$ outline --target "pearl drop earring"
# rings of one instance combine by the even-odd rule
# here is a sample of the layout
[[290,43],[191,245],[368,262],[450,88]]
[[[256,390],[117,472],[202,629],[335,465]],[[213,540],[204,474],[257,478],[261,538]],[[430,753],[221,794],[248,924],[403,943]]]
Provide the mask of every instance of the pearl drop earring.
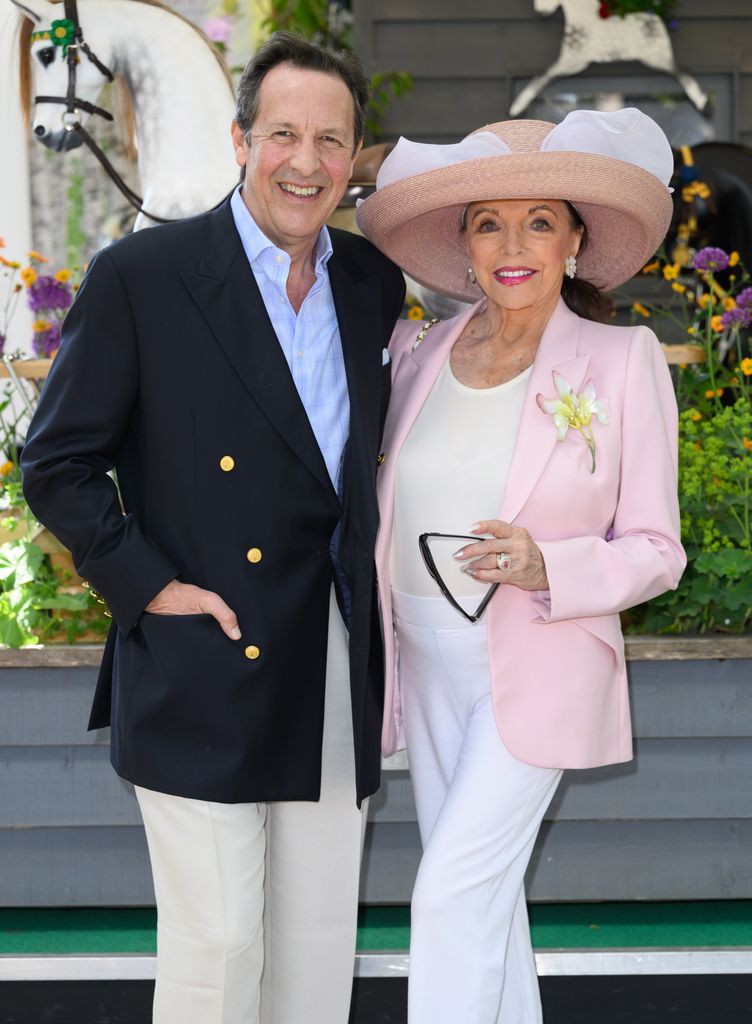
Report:
[[477,282],[476,276],[472,268],[473,267],[467,267],[467,275],[468,279],[471,284],[476,284]]
[[565,258],[565,274],[571,279],[575,278],[577,270],[577,262],[574,256],[571,255]]

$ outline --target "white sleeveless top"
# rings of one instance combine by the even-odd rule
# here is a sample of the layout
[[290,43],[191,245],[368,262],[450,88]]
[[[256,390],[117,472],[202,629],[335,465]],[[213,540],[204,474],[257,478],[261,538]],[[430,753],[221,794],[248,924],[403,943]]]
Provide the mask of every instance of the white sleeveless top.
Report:
[[[498,518],[509,469],[531,366],[514,379],[492,388],[470,388],[454,378],[448,358],[400,451],[395,472],[394,521],[390,553],[390,573],[393,589],[415,596],[436,597],[441,593],[425,566],[419,551],[418,536],[425,531],[467,535],[471,526],[480,520]],[[454,596],[482,596],[489,586],[460,571],[460,564],[451,557],[466,542],[455,540],[431,540],[431,549],[438,570]]]

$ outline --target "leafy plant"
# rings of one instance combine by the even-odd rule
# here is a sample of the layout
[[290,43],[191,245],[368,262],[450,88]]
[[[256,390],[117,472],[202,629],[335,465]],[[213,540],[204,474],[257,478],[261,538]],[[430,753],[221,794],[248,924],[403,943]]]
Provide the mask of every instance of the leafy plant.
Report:
[[[9,539],[0,544],[0,644],[15,648],[55,639],[64,639],[71,643],[85,634],[103,636],[109,628],[110,621],[101,614],[100,607],[89,592],[72,592],[66,589],[72,581],[70,573],[55,570],[48,555],[35,540],[42,529],[31,512],[23,497],[15,444],[9,447],[14,457],[0,465],[0,527]],[[9,399],[0,404],[0,415],[8,411]]]
[[[679,407],[679,495],[683,540],[689,562],[678,588],[630,611],[630,627],[633,631],[674,633],[711,630],[743,633],[752,623],[752,358],[747,354],[752,316],[752,287],[737,254],[709,247],[693,254],[689,269],[659,259],[645,269],[649,273],[658,273],[671,286],[673,303],[655,304],[648,309],[638,303],[634,313],[673,320],[701,345],[702,362],[678,367],[677,389]],[[721,285],[717,275],[733,270]]]
[[[352,26],[353,18],[349,3],[344,0],[267,0],[266,7],[267,13],[262,23],[264,28],[270,32],[285,30],[300,34],[318,44],[334,50],[353,50]],[[371,78],[371,93],[365,129],[373,135],[378,135],[381,130],[383,116],[390,102],[400,97],[413,88],[413,78],[407,71],[386,70],[375,72]]]

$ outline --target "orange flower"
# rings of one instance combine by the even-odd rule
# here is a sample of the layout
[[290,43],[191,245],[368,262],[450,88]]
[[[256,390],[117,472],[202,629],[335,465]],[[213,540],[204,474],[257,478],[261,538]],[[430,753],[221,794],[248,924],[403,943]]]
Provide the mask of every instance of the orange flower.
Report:
[[32,327],[33,331],[38,333],[46,331],[52,326],[50,321],[42,319],[33,322]]
[[424,309],[418,305],[413,305],[408,309],[407,316],[408,320],[422,321],[425,317]]
[[708,398],[719,397],[723,395],[723,388],[718,388],[714,390],[710,389],[705,391],[705,397]]
[[21,279],[26,286],[29,287],[36,281],[37,277],[36,271],[31,266],[21,269],[20,275]]
[[33,250],[28,253],[28,258],[33,261],[43,263],[47,263],[50,261],[48,259],[35,250]]
[[716,315],[711,318],[711,327],[713,331],[721,333],[724,329],[722,319],[721,315]]
[[737,265],[740,261],[740,254],[736,251],[732,251],[729,256],[729,267],[733,267]]
[[642,304],[638,302],[634,302],[632,306],[632,310],[642,316],[647,318],[651,316],[650,310],[649,310]]
[[10,261],[0,255],[0,265],[1,265],[14,270],[18,269],[20,267],[20,263],[16,261]]
[[752,451],[752,439],[746,438],[747,437],[743,438],[743,445],[747,450]]
[[0,467],[0,475],[4,478],[8,476],[15,468],[15,464],[11,461],[5,461]]
[[702,419],[702,415],[699,411],[695,410],[694,410],[691,415],[691,420],[692,418],[693,422],[697,422],[701,420]]
[[4,238],[0,237],[0,248],[5,248],[6,246],[6,244]]
[[700,308],[704,310],[713,300],[711,293],[705,293],[699,296],[697,301]]
[[659,260],[656,260],[644,266],[641,271],[642,274],[649,274],[655,272],[660,266]]
[[752,358],[748,357],[741,361],[740,366],[741,372],[746,376],[752,375]]
[[722,303],[724,310],[728,311],[732,310],[736,307],[736,303],[734,299],[730,296],[723,297]]

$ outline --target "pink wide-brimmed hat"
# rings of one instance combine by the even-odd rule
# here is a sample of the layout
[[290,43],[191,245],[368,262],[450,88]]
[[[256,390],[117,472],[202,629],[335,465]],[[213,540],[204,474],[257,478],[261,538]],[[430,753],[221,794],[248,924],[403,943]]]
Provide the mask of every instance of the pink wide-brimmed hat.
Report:
[[557,199],[571,202],[588,228],[587,248],[577,256],[577,276],[607,291],[627,281],[653,256],[668,228],[672,213],[670,182],[674,164],[672,150],[662,130],[651,118],[633,107],[612,112],[573,111],[559,125],[533,120],[505,121],[485,126],[454,145],[420,144],[402,138],[379,170],[376,192],[360,204],[356,217],[363,234],[418,282],[434,290],[465,301],[476,301],[482,293],[467,275],[468,257],[460,220],[467,204],[483,200],[522,199]]

